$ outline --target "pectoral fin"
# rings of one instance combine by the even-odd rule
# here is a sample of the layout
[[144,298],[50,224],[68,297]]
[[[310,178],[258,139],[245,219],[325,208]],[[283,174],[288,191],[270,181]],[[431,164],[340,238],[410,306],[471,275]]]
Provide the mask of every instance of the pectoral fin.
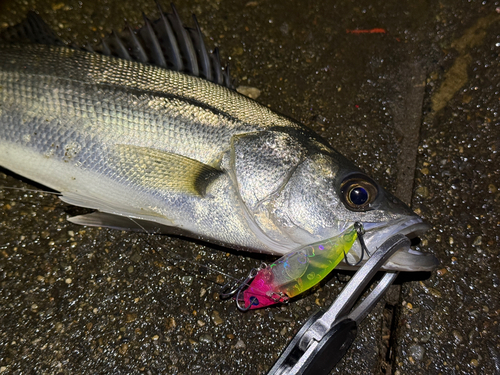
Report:
[[184,193],[204,197],[207,188],[213,181],[223,173],[219,170],[211,166],[190,158],[180,155],[146,147],[141,147],[129,145],[117,145],[115,149],[115,155],[118,159],[114,166],[119,174],[141,187],[146,189]]

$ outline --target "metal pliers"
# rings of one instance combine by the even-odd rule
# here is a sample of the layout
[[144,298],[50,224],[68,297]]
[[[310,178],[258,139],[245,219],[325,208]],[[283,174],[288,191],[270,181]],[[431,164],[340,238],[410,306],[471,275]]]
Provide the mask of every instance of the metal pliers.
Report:
[[338,362],[345,354],[356,337],[358,324],[366,317],[398,275],[398,272],[386,272],[376,286],[354,310],[353,307],[375,275],[394,252],[401,248],[408,248],[411,242],[405,235],[395,235],[384,242],[355,274],[344,288],[338,297],[326,311],[321,310],[312,316],[304,325],[291,342],[268,373],[268,375],[303,375],[310,374],[318,375],[329,374]]

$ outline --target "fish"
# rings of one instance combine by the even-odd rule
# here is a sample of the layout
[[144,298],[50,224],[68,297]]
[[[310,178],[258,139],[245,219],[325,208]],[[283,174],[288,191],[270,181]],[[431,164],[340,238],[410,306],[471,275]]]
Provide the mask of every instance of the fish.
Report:
[[[145,25],[135,31],[128,25],[121,33],[113,32],[96,46],[79,47],[61,41],[36,13],[30,12],[25,21],[0,32],[0,166],[17,174],[60,193],[60,199],[69,204],[95,210],[91,213],[68,218],[71,222],[83,225],[181,235],[239,250],[282,256],[299,252],[308,246],[341,237],[356,225],[362,225],[364,246],[354,240],[339,260],[338,269],[359,268],[387,238],[400,233],[414,239],[430,227],[406,205],[328,144],[324,139],[299,122],[276,112],[234,90],[227,67],[222,66],[218,51],[208,52],[196,19],[194,29],[184,26],[175,8],[168,14],[159,8],[160,18],[154,22],[144,17]],[[395,271],[433,271],[439,263],[435,256],[408,247],[395,253],[382,269]]]

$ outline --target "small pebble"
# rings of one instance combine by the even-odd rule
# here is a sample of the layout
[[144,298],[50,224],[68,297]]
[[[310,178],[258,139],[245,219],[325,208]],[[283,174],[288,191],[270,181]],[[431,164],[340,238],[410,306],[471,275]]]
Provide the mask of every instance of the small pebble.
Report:
[[245,349],[246,347],[246,345],[243,340],[239,339],[235,345],[235,349]]
[[127,353],[128,349],[128,344],[125,343],[121,345],[119,349],[119,353],[123,355],[125,355]]
[[424,199],[428,198],[430,194],[428,188],[424,186],[420,186],[422,187],[418,187],[415,192],[418,196]]
[[453,330],[452,333],[456,341],[459,343],[463,341],[463,337],[458,330]]
[[137,314],[132,313],[128,313],[127,315],[126,313],[126,317],[125,321],[128,323],[130,323],[136,320],[137,318]]
[[443,268],[436,271],[436,272],[438,276],[442,276],[448,272],[449,271],[445,268]]
[[413,359],[417,361],[421,361],[423,359],[425,351],[425,348],[422,346],[417,344],[413,344],[409,349],[409,353]]
[[224,280],[225,281],[223,276],[219,274],[220,275],[217,275],[216,279],[216,283],[221,285],[224,284]]
[[211,335],[209,334],[204,334],[200,336],[199,339],[200,342],[207,343],[213,342],[213,339]]
[[435,297],[438,298],[442,298],[442,293],[438,290],[434,288],[429,288],[429,293]]
[[182,278],[182,282],[184,285],[188,285],[188,286],[192,285],[193,281],[193,276],[183,276]]
[[136,253],[134,253],[131,257],[130,259],[133,261],[137,263],[140,262],[142,258],[140,254]]
[[197,320],[197,322],[198,326],[202,327],[206,324],[205,322],[201,320]]
[[282,314],[277,314],[274,316],[274,320],[279,323],[284,323],[291,322],[293,319],[289,316]]
[[462,103],[467,104],[472,100],[472,95],[464,94],[462,98]]
[[429,333],[425,333],[420,340],[420,342],[425,343],[429,342],[430,338],[431,338],[431,334]]
[[61,322],[57,322],[55,325],[56,332],[60,332],[62,331],[64,326]]
[[244,85],[237,87],[236,91],[240,93],[253,99],[257,99],[260,95],[261,94],[261,90],[257,89],[258,88],[247,86],[242,86]]
[[470,362],[471,366],[476,367],[480,366],[479,365],[479,361],[476,359],[472,359]]
[[223,323],[224,322],[222,318],[220,317],[219,312],[214,310],[212,314],[212,319],[215,325],[219,325]]
[[66,278],[65,281],[65,283],[69,285],[70,284],[72,283],[72,279],[70,278]]
[[168,317],[165,322],[165,326],[167,330],[170,330],[176,327],[176,322],[174,317]]
[[497,277],[493,277],[492,279],[492,283],[495,288],[499,286],[500,286],[500,279]]

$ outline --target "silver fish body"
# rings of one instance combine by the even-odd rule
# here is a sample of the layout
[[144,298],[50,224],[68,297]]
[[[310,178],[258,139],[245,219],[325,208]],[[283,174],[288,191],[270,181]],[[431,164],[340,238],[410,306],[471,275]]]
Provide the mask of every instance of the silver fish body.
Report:
[[[282,255],[311,243],[334,237],[356,222],[364,223],[367,247],[373,250],[387,238],[397,233],[408,234],[424,230],[426,226],[420,218],[307,128],[234,91],[201,78],[158,67],[58,46],[0,44],[0,166],[62,193],[62,199],[70,204],[97,209],[98,213],[72,218],[74,222],[90,225],[104,225],[121,228],[145,223],[239,249]],[[414,271],[431,270],[438,264],[433,256],[408,249],[395,255],[386,265],[386,269]],[[348,255],[353,264],[361,255],[361,248],[357,244]]]

